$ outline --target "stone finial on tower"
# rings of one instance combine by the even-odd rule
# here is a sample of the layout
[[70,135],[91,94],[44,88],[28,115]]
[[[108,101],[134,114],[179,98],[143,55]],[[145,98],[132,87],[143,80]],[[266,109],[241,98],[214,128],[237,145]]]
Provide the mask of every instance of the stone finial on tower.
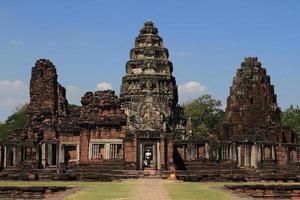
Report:
[[261,66],[261,62],[257,60],[259,59],[256,57],[245,57],[243,62],[241,63],[241,67],[256,67],[260,68]]
[[144,22],[144,26],[143,26],[140,31],[140,35],[145,35],[147,34],[156,35],[158,34],[158,30],[155,26],[153,22],[151,20],[147,20]]

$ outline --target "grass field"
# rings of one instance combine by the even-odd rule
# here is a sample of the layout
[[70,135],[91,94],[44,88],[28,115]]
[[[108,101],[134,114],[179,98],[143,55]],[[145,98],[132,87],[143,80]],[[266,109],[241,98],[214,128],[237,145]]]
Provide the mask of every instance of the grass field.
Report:
[[238,199],[230,194],[229,192],[221,189],[221,187],[225,185],[225,183],[220,183],[204,182],[200,183],[186,182],[168,182],[167,184],[166,182],[166,187],[170,195],[173,200],[187,200],[185,199],[192,200],[227,200]]
[[[132,189],[135,185],[137,181],[131,180],[126,181],[118,182],[53,182],[39,182],[17,181],[0,181],[0,186],[62,186],[77,187],[81,189],[81,190],[66,197],[67,200],[92,200],[96,199],[107,200],[129,200]],[[165,187],[169,193],[170,197],[174,200],[230,200],[234,200],[239,198],[233,195],[229,192],[222,189],[222,185],[223,186],[227,184],[231,185],[236,184],[277,184],[275,183],[244,183],[222,182],[205,182],[193,183],[189,182],[169,181],[164,182]],[[287,183],[290,184],[298,184],[296,183]]]
[[67,200],[97,200],[101,199],[102,200],[117,199],[121,200],[122,199],[129,199],[129,195],[131,190],[134,183],[133,181],[115,182],[109,183],[111,182],[58,182],[54,181],[50,182],[39,182],[17,181],[0,181],[0,186],[62,186],[77,187],[81,189],[81,190],[77,192],[66,197]]

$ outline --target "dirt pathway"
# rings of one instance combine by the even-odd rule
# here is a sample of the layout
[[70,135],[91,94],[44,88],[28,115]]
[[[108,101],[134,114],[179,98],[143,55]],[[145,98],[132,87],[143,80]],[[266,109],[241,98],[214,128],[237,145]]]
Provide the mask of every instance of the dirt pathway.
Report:
[[131,193],[130,200],[171,200],[171,199],[164,185],[164,180],[158,179],[138,179],[136,182],[134,187]]

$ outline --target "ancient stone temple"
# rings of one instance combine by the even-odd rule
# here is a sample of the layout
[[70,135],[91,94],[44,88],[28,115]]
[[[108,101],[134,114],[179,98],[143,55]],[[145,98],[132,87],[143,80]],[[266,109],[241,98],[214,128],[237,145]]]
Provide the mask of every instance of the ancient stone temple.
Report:
[[[280,166],[285,166],[287,162],[296,162],[296,149],[287,147],[296,143],[296,135],[287,127],[283,127],[281,119],[281,112],[277,102],[277,97],[274,91],[274,87],[271,83],[271,78],[267,73],[265,68],[263,68],[257,58],[248,57],[241,63],[241,67],[237,72],[236,76],[233,80],[233,84],[230,90],[230,95],[227,100],[227,105],[225,119],[223,124],[217,132],[217,137],[220,142],[221,149],[220,158],[225,160],[230,159],[235,160],[238,167],[252,167],[256,168],[260,165],[269,164],[277,164]],[[286,158],[285,154],[289,155]]]
[[[138,36],[135,41],[135,46],[130,52],[130,59],[126,65],[126,75],[123,77],[120,97],[122,101],[122,108],[127,116],[126,137],[131,140],[130,144],[134,144],[130,152],[137,155],[136,161],[138,165],[138,169],[164,169],[173,165],[173,132],[176,121],[175,118],[176,117],[178,96],[176,83],[175,79],[172,75],[173,67],[172,63],[168,60],[169,55],[168,50],[163,45],[163,40],[158,34],[158,30],[151,21],[146,21]],[[150,158],[147,154],[151,155]]]
[[172,74],[173,66],[169,59],[168,51],[163,45],[163,39],[158,35],[158,30],[151,21],[146,21],[135,41],[135,46],[130,52],[130,59],[126,64],[126,73],[122,80],[119,98],[112,90],[86,92],[81,99],[81,106],[70,107],[66,98],[66,89],[59,84],[55,66],[51,61],[44,59],[38,60],[32,70],[30,85],[30,99],[27,116],[29,121],[25,127],[10,134],[7,140],[1,144],[0,153],[0,179],[55,180],[106,180],[144,177],[150,174],[164,178],[171,177],[186,180],[293,180],[300,169],[300,146],[297,142],[296,134],[289,128],[282,125],[280,108],[277,103],[277,97],[270,77],[256,57],[245,58],[233,80],[228,99],[224,121],[205,138],[200,138],[193,134],[191,120],[183,117],[183,110],[178,104],[178,95],[176,81]]

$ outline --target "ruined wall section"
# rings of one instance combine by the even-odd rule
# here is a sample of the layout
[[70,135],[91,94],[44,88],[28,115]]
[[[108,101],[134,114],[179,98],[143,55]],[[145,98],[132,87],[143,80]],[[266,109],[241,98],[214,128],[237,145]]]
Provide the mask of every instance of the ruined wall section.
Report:
[[28,116],[29,122],[28,126],[29,130],[28,134],[28,138],[37,139],[54,139],[56,136],[56,124],[63,120],[67,116],[68,112],[67,109],[68,103],[66,99],[66,93],[65,88],[60,85],[57,80],[57,75],[56,68],[50,60],[40,59],[36,63],[32,70],[32,75],[30,83],[30,101],[28,111]]
[[121,101],[115,94],[115,92],[111,90],[107,90],[103,91],[98,91],[94,93],[90,92],[85,93],[81,100],[82,105],[81,114],[79,119],[81,126],[85,126],[96,127],[94,126],[103,127],[118,127],[125,126],[126,121],[126,117],[123,111],[120,110]]
[[80,118],[79,119],[79,124],[81,128],[80,137],[80,158],[81,162],[91,162],[95,161],[88,152],[92,152],[89,149],[93,143],[104,143],[110,144],[111,140],[119,142],[118,143],[123,145],[123,139],[125,138],[126,116],[120,108],[121,103],[120,99],[116,96],[114,91],[108,90],[103,91],[98,91],[94,93],[90,92],[85,93],[81,100],[82,105]]

